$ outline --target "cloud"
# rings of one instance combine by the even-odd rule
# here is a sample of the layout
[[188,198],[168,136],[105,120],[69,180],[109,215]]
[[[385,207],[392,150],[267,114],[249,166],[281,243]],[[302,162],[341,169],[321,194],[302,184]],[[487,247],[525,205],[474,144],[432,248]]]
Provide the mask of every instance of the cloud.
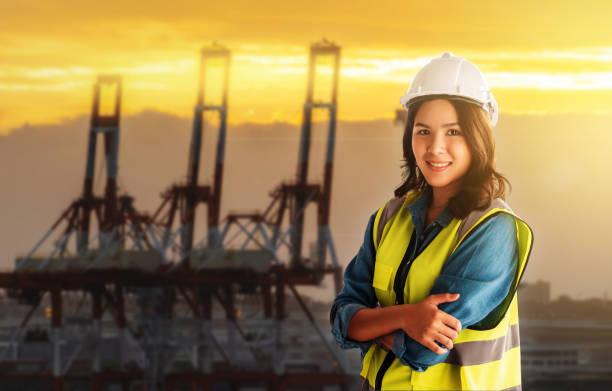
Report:
[[551,7],[547,2],[516,1],[511,5],[499,2],[466,1],[455,7],[443,2],[426,3],[381,1],[374,4],[358,0],[350,3],[313,1],[306,8],[301,3],[278,1],[216,3],[185,0],[169,3],[158,0],[126,2],[112,0],[104,2],[62,0],[51,3],[40,1],[22,1],[5,3],[0,18],[3,28],[0,34],[0,104],[7,114],[0,118],[0,133],[26,122],[43,123],[90,111],[91,86],[98,73],[120,73],[124,75],[125,113],[135,113],[147,106],[183,115],[191,111],[196,91],[200,48],[216,40],[228,47],[233,53],[229,96],[231,107],[230,121],[268,121],[282,113],[280,120],[299,122],[305,89],[309,45],[324,36],[342,46],[342,66],[339,85],[339,117],[348,120],[368,119],[392,116],[398,100],[417,70],[431,58],[449,50],[476,63],[485,74],[496,95],[506,97],[500,104],[502,111],[556,113],[570,108],[574,112],[607,111],[600,102],[609,97],[612,86],[609,64],[612,59],[612,26],[607,18],[612,12],[612,3],[604,2],[588,9],[579,3]]

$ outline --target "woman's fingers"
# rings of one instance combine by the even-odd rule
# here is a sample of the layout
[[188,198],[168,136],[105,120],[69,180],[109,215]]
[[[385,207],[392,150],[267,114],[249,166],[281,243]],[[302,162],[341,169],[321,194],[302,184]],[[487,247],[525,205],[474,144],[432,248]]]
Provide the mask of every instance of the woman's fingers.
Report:
[[427,340],[423,342],[426,342],[425,346],[432,351],[438,354],[443,354],[447,352],[447,349],[439,346],[434,340],[430,338]]
[[444,345],[449,349],[452,349],[453,347],[453,340],[446,335],[445,335],[442,333],[438,333],[438,335],[436,338],[437,341]]
[[438,327],[437,331],[442,335],[454,341],[456,340],[458,336],[458,332],[453,328],[445,324],[443,324]]
[[443,311],[439,310],[443,313],[442,321],[449,327],[453,329],[458,333],[462,330],[461,322],[457,319],[451,315],[448,314]]
[[455,301],[459,298],[459,294],[457,293],[441,293],[437,294],[432,294],[427,297],[424,301],[425,301],[432,305],[436,306],[442,303]]

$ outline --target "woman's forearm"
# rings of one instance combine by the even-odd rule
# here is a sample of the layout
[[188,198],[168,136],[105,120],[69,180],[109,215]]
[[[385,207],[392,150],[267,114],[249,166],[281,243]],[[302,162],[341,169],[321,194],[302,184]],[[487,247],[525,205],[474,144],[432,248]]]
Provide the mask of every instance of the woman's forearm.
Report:
[[357,311],[350,320],[347,331],[347,336],[354,341],[368,341],[387,334],[403,327],[403,320],[408,314],[411,308],[412,304],[403,304],[401,305],[394,305],[385,307],[369,308],[364,308]]

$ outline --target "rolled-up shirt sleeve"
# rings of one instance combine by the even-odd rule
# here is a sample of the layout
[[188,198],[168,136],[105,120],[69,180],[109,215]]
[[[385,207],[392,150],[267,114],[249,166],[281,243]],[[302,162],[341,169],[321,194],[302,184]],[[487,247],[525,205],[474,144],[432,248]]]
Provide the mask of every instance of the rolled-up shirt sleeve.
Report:
[[[502,302],[508,293],[517,270],[518,258],[518,245],[515,221],[513,217],[505,213],[499,213],[488,219],[476,228],[448,259],[431,289],[430,294],[447,293],[459,293],[460,297],[456,301],[441,303],[438,308],[461,321],[462,330],[481,321]],[[395,330],[394,335],[394,342],[392,350],[402,363],[417,371],[425,371],[429,366],[444,362],[451,350],[439,355],[412,339],[402,330]],[[444,346],[437,342],[439,346]]]
[[372,284],[375,255],[375,251],[373,243],[372,231],[376,212],[371,215],[368,223],[363,242],[357,254],[350,262],[347,266],[344,273],[344,283],[342,289],[335,299],[330,312],[330,319],[331,331],[335,338],[338,345],[343,349],[356,348],[360,348],[363,355],[374,341],[355,341],[347,337],[348,326],[351,319],[358,310],[364,308],[374,308],[377,304],[377,299]]

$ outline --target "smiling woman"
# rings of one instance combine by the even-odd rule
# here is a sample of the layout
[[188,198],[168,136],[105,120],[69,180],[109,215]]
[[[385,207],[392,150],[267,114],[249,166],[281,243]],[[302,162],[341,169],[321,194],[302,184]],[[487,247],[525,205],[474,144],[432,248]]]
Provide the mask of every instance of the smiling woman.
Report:
[[395,191],[395,196],[370,216],[362,248],[345,269],[343,288],[334,301],[330,314],[332,332],[341,348],[359,347],[362,351],[362,390],[521,390],[520,354],[516,290],[529,256],[533,235],[527,224],[513,213],[504,200],[506,179],[495,170],[495,143],[491,129],[497,121],[497,104],[478,69],[464,59],[446,53],[427,64],[415,77],[407,94],[401,101],[409,112],[403,139],[404,181]]
[[[444,208],[451,196],[457,192],[461,184],[461,180],[471,166],[471,154],[457,118],[457,113],[451,102],[445,99],[435,99],[423,103],[417,112],[412,132],[412,151],[418,167],[422,167],[424,180],[431,186],[435,187],[440,198],[440,205],[432,205],[431,209],[435,212],[439,212]],[[427,223],[434,219],[428,216]]]
[[444,99],[434,95],[427,100],[421,100],[411,105],[403,141],[403,148],[405,159],[405,181],[395,192],[396,196],[403,194],[409,189],[424,189],[428,186],[435,187],[441,205],[449,204],[449,208],[456,216],[465,217],[471,210],[484,207],[495,198],[504,196],[507,184],[511,188],[509,181],[495,169],[496,161],[495,143],[487,113],[479,107],[466,101],[454,99]]

